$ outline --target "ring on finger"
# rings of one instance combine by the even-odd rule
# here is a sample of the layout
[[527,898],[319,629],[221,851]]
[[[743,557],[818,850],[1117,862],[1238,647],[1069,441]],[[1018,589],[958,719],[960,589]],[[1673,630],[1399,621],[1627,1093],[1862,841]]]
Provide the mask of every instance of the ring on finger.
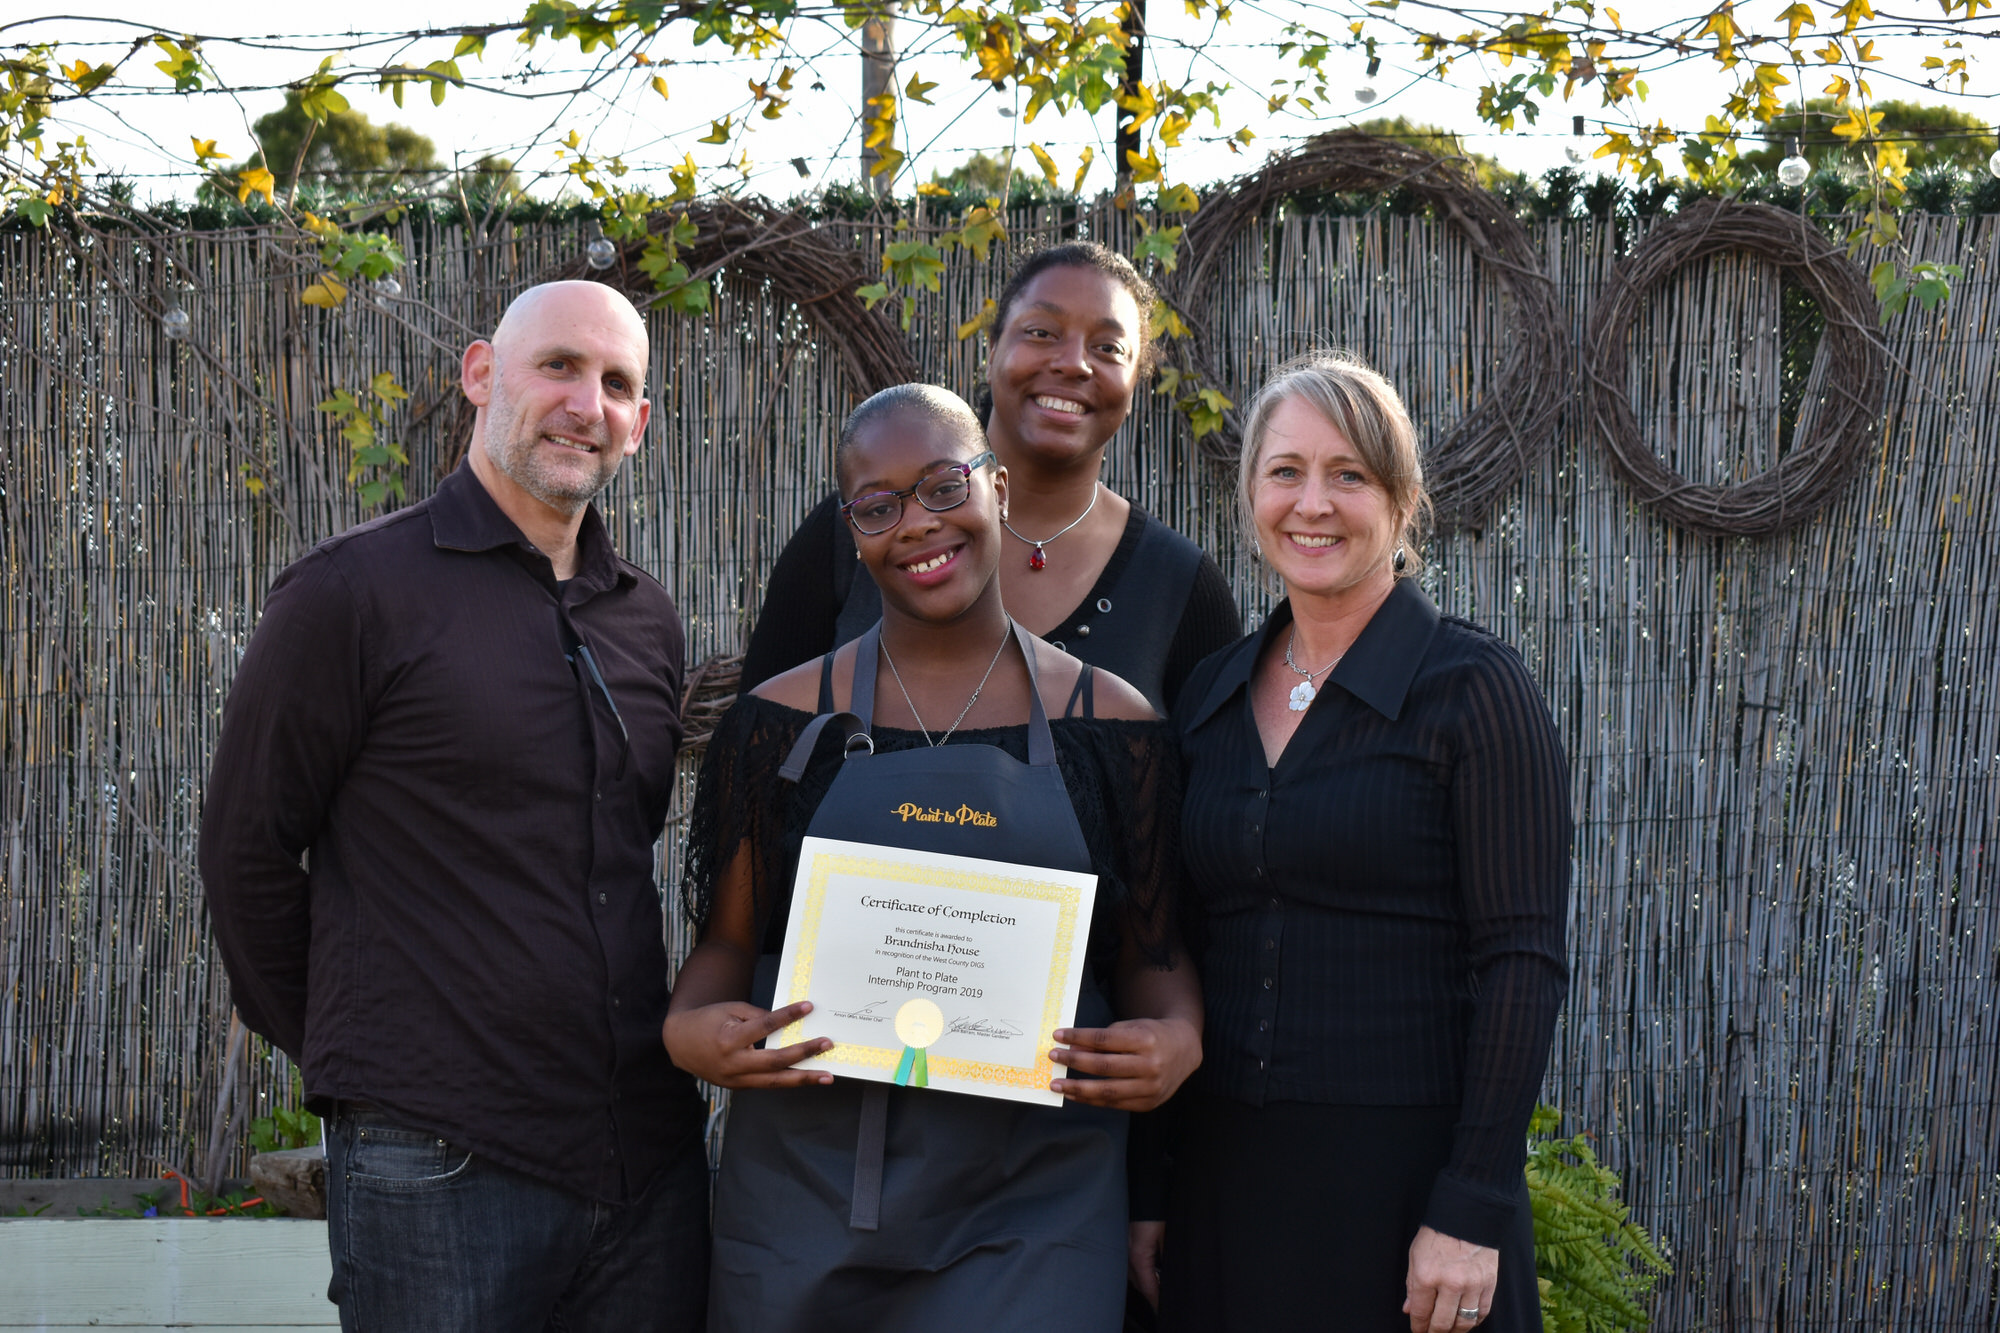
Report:
[[1477,1306],[1472,1307],[1459,1307],[1456,1312],[1459,1321],[1466,1323],[1477,1323],[1482,1313]]

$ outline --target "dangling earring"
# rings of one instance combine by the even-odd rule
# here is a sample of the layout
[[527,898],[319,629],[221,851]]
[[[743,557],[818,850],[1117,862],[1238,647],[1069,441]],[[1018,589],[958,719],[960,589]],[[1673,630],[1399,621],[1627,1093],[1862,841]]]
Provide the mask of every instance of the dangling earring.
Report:
[[1405,549],[1399,545],[1394,554],[1392,564],[1395,573],[1400,574],[1404,572],[1407,566],[1407,558]]

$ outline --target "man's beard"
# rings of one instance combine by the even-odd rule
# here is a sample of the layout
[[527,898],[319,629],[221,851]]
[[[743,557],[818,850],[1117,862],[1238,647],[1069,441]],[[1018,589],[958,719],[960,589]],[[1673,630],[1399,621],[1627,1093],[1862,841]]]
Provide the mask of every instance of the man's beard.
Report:
[[[589,428],[561,413],[551,414],[526,432],[516,420],[500,377],[496,375],[482,444],[497,469],[539,501],[568,516],[580,510],[613,480],[623,457],[610,448],[604,423]],[[543,451],[541,440],[545,433],[589,440],[599,450],[595,456],[578,453],[578,461],[591,461],[593,468],[559,467]]]

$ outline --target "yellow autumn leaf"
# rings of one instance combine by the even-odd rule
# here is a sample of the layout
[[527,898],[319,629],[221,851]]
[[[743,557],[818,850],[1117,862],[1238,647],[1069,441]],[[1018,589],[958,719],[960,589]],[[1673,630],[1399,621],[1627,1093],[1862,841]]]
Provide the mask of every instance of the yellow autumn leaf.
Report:
[[1052,156],[1039,144],[1032,142],[1027,146],[1050,186],[1056,186],[1058,178],[1058,169]]
[[1851,142],[1873,135],[1879,126],[1885,113],[1880,111],[1864,111],[1859,105],[1850,106],[1848,119],[1832,127],[1832,133]]
[[1089,172],[1094,161],[1094,147],[1087,145],[1083,148],[1080,158],[1080,163],[1073,180],[1072,193],[1080,192],[1085,179]]
[[711,130],[709,134],[700,138],[696,142],[715,144],[725,143],[729,140],[730,126],[732,117],[726,117],[721,120],[711,121]]
[[990,325],[997,309],[996,304],[991,298],[986,298],[980,311],[973,317],[957,326],[956,334],[958,341],[965,341]]
[[250,167],[239,173],[237,179],[239,203],[246,203],[252,193],[261,193],[268,203],[274,204],[275,178],[271,172],[261,167]]
[[1806,3],[1794,3],[1777,16],[1778,20],[1788,24],[1787,42],[1796,41],[1798,34],[1803,27],[1816,21],[1816,14]]
[[302,303],[328,309],[341,305],[347,297],[348,289],[339,279],[330,274],[324,274],[306,288],[300,298]]
[[935,181],[920,182],[916,188],[918,194],[927,197],[949,197],[951,193],[949,188]]
[[198,162],[204,162],[209,160],[229,156],[216,149],[217,140],[213,139],[204,140],[190,135],[191,142]]
[[650,87],[664,100],[668,100],[669,96],[668,85],[662,76],[656,75],[650,79]]

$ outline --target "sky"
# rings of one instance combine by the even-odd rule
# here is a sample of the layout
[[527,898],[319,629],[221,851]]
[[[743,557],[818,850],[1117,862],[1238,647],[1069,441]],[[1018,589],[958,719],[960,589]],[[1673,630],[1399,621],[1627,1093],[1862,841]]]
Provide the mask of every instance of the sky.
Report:
[[[433,139],[445,161],[505,155],[527,176],[561,171],[554,148],[572,130],[593,157],[619,155],[638,168],[633,180],[662,190],[665,168],[690,152],[703,168],[720,168],[748,153],[748,190],[778,199],[858,176],[860,67],[855,35],[837,21],[807,18],[795,25],[793,47],[771,61],[735,60],[717,43],[695,48],[678,24],[649,49],[665,68],[630,65],[580,95],[549,95],[549,88],[574,85],[593,62],[571,43],[527,49],[496,39],[479,69],[506,75],[506,92],[455,90],[436,108],[421,85],[410,87],[402,110],[367,83],[344,88],[353,108],[378,122],[396,120]],[[1344,16],[1295,0],[1236,3],[1230,23],[1191,19],[1180,5],[1153,0],[1148,74],[1230,85],[1220,131],[1201,120],[1170,161],[1170,176],[1199,186],[1255,170],[1267,154],[1317,133],[1370,117],[1399,115],[1461,132],[1468,147],[1533,173],[1564,163],[1572,113],[1584,114],[1593,130],[1605,112],[1594,90],[1547,111],[1536,128],[1503,135],[1480,124],[1474,111],[1481,74],[1466,63],[1449,86],[1418,75],[1414,51],[1384,46],[1381,72],[1370,80],[1360,51],[1334,52],[1327,103],[1313,112],[1269,116],[1264,105],[1273,80],[1293,71],[1272,52],[1289,21],[1345,32]],[[204,50],[233,85],[279,85],[308,73],[327,55],[415,65],[450,55],[451,38],[407,41],[413,6],[370,0],[308,10],[231,0],[151,0],[146,4],[70,4],[60,19],[37,20],[24,4],[0,2],[0,45],[57,39],[60,59],[110,59],[153,29],[270,40],[245,46],[211,41]],[[973,152],[1004,153],[1033,137],[1048,147],[1067,186],[1086,146],[1096,153],[1086,192],[1111,183],[1113,112],[1022,122],[1014,97],[974,82],[944,35],[899,24],[899,83],[916,73],[937,84],[930,107],[904,103],[917,179],[952,168]],[[142,201],[189,195],[195,180],[189,138],[216,139],[218,149],[241,159],[253,151],[249,125],[282,102],[282,90],[186,96],[166,91],[119,91],[101,91],[102,106],[77,117],[100,166],[130,178]],[[1646,110],[1678,128],[1693,128],[1727,93],[1727,83],[1704,57],[1654,78]],[[1958,105],[1991,125],[2000,117],[2000,19],[1990,13],[1966,36],[1976,62],[1971,97],[1915,91],[1922,100]],[[747,80],[773,78],[783,64],[796,67],[792,103],[781,120],[738,119],[728,145],[696,144],[715,119],[744,107]],[[420,8],[424,25],[488,22],[520,14],[525,0],[434,0]],[[1670,31],[1698,21],[1705,6],[1668,0],[1626,0],[1621,13],[1630,26]],[[1890,65],[1915,66],[1917,45],[1883,42]],[[1258,138],[1240,154],[1228,151],[1226,135],[1247,124]],[[1747,0],[1738,8],[1751,15],[1776,15],[1781,0]],[[126,70],[151,78],[152,53],[135,57]],[[1877,98],[1912,94],[1878,78]],[[534,186],[537,194],[553,194],[561,179],[551,174]],[[1807,69],[1806,93],[1816,96],[1824,78]],[[665,101],[649,86],[656,72],[668,82]],[[1016,169],[1035,170],[1023,146]],[[1356,94],[1365,84],[1377,94],[1366,104]]]

